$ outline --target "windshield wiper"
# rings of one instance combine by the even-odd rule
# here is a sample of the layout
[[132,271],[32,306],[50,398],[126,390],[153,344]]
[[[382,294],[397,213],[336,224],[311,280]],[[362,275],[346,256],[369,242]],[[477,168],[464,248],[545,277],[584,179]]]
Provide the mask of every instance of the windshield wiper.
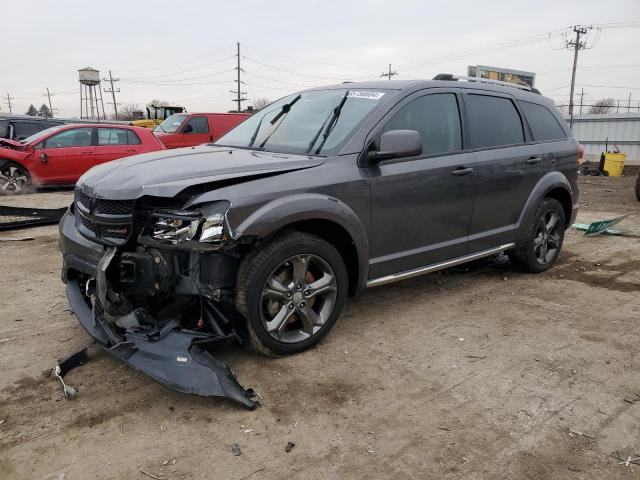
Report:
[[320,128],[311,140],[305,153],[309,153],[312,149],[324,128],[323,138],[321,143],[315,151],[316,156],[320,152],[331,132],[336,124],[342,108],[348,97],[349,90],[347,90],[336,107],[332,111],[329,117],[322,124]]
[[[300,93],[290,102],[282,106],[280,111],[270,122],[272,126],[276,121],[280,119],[283,115],[289,112],[291,108],[301,97]],[[270,112],[266,112],[260,120],[252,136],[248,145],[248,148],[252,147],[256,139],[261,126],[264,119]],[[271,135],[264,140],[261,146],[263,146],[266,141]]]

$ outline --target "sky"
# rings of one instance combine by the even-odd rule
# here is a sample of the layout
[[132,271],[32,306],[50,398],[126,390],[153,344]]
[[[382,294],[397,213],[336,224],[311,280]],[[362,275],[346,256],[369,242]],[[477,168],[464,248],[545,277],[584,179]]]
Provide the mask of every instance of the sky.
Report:
[[[617,0],[457,1],[396,0],[391,1],[211,1],[113,0],[109,2],[0,0],[0,28],[4,44],[0,77],[0,111],[8,113],[6,94],[10,95],[14,113],[25,113],[31,103],[37,106],[47,101],[46,88],[52,92],[51,102],[58,117],[79,116],[78,69],[89,66],[118,78],[116,100],[120,106],[131,104],[143,106],[154,98],[185,106],[190,112],[227,111],[235,108],[231,91],[236,88],[236,41],[241,43],[241,79],[248,105],[261,98],[273,100],[302,89],[349,80],[375,80],[392,65],[395,79],[428,79],[441,72],[465,75],[468,65],[487,65],[536,72],[536,87],[559,103],[568,103],[573,53],[563,47],[572,25],[594,25],[587,38],[589,48],[579,52],[576,93],[583,91],[585,105],[605,97],[615,98],[626,108],[630,93],[632,107],[640,110],[640,0]],[[106,114],[114,112],[110,93],[103,92]]]

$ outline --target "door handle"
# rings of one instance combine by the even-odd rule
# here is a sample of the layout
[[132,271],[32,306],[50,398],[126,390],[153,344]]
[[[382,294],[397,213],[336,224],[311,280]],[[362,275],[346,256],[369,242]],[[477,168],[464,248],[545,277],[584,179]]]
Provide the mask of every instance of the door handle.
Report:
[[474,169],[471,167],[459,167],[452,171],[451,170],[452,175],[457,176],[462,176],[473,172]]
[[138,150],[134,149],[127,149],[126,152],[129,153],[134,153]]
[[48,162],[48,157],[46,153],[43,153],[40,155],[40,159],[43,164],[47,164]]
[[81,151],[81,154],[88,154],[93,153],[93,150],[88,150],[90,151]]
[[525,161],[529,165],[534,165],[541,162],[544,159],[541,157],[531,157]]

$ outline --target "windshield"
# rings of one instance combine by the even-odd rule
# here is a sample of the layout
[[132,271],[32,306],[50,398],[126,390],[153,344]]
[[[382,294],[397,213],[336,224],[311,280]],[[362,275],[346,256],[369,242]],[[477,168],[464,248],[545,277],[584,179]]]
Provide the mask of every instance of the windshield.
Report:
[[167,118],[156,127],[155,126],[154,132],[167,133],[173,133],[177,131],[187,116],[188,115],[182,114],[174,114]]
[[256,149],[283,153],[327,155],[336,153],[348,136],[373,109],[377,106],[388,91],[380,89],[373,90],[341,88],[337,89],[303,92],[287,96],[266,107],[245,121],[216,141],[217,145]]
[[62,125],[60,126],[55,126],[38,132],[32,135],[21,140],[20,143],[27,145],[38,141],[50,134],[59,130],[63,127]]

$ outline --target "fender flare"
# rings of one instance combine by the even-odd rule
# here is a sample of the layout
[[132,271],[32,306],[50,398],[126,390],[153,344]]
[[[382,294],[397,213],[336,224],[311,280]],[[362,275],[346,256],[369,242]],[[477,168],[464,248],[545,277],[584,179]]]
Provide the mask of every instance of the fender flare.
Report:
[[[521,212],[518,222],[520,232],[525,228],[540,202],[553,190],[560,188],[566,191],[570,195],[573,204],[574,193],[570,183],[564,174],[558,171],[552,171],[545,174],[538,182],[532,190]],[[570,218],[566,218],[566,222],[570,222]]]
[[[358,271],[357,291],[365,285],[368,274],[369,246],[367,231],[360,219],[348,205],[333,197],[327,195],[308,193],[301,193],[274,199],[257,209],[235,226],[229,224],[232,237],[236,240],[242,237],[253,237],[264,238],[288,225],[299,221],[310,220],[325,220],[333,222],[343,228],[349,235],[353,241],[357,255]],[[233,206],[231,212],[233,217]]]

